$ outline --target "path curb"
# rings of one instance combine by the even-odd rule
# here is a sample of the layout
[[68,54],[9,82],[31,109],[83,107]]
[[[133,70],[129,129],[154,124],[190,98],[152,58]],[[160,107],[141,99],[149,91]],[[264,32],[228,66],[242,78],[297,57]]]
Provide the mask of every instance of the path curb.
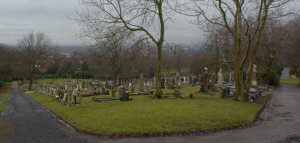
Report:
[[257,112],[254,122],[253,121],[254,124],[259,121],[263,119],[260,118],[263,112],[266,108],[267,107],[271,106],[270,105],[270,103],[273,97],[273,90],[272,93],[269,95],[267,95],[267,98],[264,102],[262,106],[258,112]]

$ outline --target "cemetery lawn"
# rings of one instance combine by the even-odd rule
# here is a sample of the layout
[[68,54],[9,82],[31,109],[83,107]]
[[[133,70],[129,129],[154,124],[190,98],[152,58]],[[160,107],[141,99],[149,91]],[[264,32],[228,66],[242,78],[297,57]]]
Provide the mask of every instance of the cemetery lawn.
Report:
[[164,99],[160,100],[151,98],[146,96],[133,96],[133,101],[125,102],[116,101],[104,103],[97,103],[93,101],[91,97],[86,97],[81,99],[81,104],[74,106],[66,106],[59,103],[54,99],[52,97],[44,96],[34,92],[28,92],[27,95],[30,95],[35,100],[45,107],[49,109],[53,112],[60,118],[79,130],[86,133],[95,134],[102,136],[116,137],[129,136],[155,136],[175,134],[186,134],[196,132],[212,132],[245,126],[251,124],[255,119],[257,114],[261,107],[260,105],[237,102],[227,99],[222,99],[218,96],[198,95],[193,99]]
[[[9,101],[10,94],[9,93],[9,87],[7,86],[3,86],[5,87],[1,87],[0,90],[0,114],[4,111]],[[9,129],[6,122],[5,122],[0,119],[0,143],[1,141],[4,137],[8,135],[9,131]]]
[[9,98],[10,97],[9,94],[10,96],[9,91],[9,87],[7,86],[3,87],[0,87],[0,113],[4,111],[7,104],[8,104]]
[[300,79],[296,78],[298,79],[289,79],[281,80],[280,83],[284,85],[300,85]]

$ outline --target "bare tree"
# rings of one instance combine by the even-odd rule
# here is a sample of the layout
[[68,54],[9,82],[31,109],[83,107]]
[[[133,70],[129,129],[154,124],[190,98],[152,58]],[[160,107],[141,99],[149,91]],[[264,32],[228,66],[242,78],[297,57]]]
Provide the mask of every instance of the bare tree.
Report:
[[[161,79],[162,59],[163,61],[162,51],[165,39],[165,24],[167,17],[166,0],[132,0],[128,1],[122,0],[83,0],[83,4],[87,5],[88,11],[80,14],[80,21],[84,23],[87,27],[87,33],[89,36],[93,35],[93,37],[101,38],[100,35],[104,35],[110,32],[111,27],[123,27],[132,32],[138,33],[150,39],[156,45],[157,49],[157,55],[156,78],[156,92],[155,94],[157,98],[160,98],[162,94],[161,86],[160,83]],[[159,32],[153,32],[156,27],[154,26],[159,26]]]
[[281,33],[285,33],[284,36],[286,37],[279,39],[281,40],[273,41],[274,45],[275,46],[281,45],[280,44],[281,42],[283,46],[285,46],[280,49],[279,53],[281,57],[281,63],[282,63],[286,66],[290,67],[291,69],[291,73],[297,75],[297,77],[300,77],[300,47],[299,49],[300,41],[300,37],[298,36],[300,31],[300,16],[297,16],[297,17],[289,21],[287,24],[283,25],[281,29],[277,30],[278,31],[280,32],[273,34],[271,34],[275,37],[282,37],[283,34]]
[[97,42],[97,47],[99,48],[101,56],[102,57],[107,59],[107,62],[110,66],[110,70],[109,70],[111,74],[109,75],[111,76],[113,80],[113,84],[112,91],[113,95],[115,95],[116,87],[121,74],[123,69],[123,56],[125,46],[126,48],[126,43],[128,39],[129,36],[130,38],[130,33],[126,32],[128,31],[119,32],[118,29],[115,29],[111,31],[110,35],[107,35],[107,37],[105,41],[100,40],[98,44]]
[[23,58],[23,62],[26,67],[25,68],[27,78],[29,81],[29,90],[32,90],[32,87],[33,81],[35,77],[38,72],[41,65],[46,58],[47,48],[49,45],[49,40],[44,33],[31,33],[30,34],[23,37],[24,38],[20,40],[18,44],[22,52]]
[[[244,89],[249,87],[250,82],[252,79],[253,70],[253,66],[257,52],[261,45],[262,39],[262,35],[264,31],[271,9],[276,9],[286,4],[291,0],[256,0],[252,1],[238,0],[216,0],[212,1],[204,0],[189,0],[185,1],[177,1],[174,10],[184,15],[196,17],[196,23],[201,25],[204,21],[211,24],[223,27],[230,33],[233,39],[233,56],[232,60],[234,64],[234,76],[236,91],[236,99],[241,100],[248,100],[247,96],[244,93]],[[249,65],[248,70],[248,80],[245,85],[243,77],[243,70],[247,63]],[[216,13],[212,13],[216,11]]]
[[18,61],[18,54],[19,54],[15,48],[13,47],[8,46],[3,44],[0,44],[0,80],[7,80],[9,81],[17,78],[15,72],[16,69],[14,65],[16,65]]

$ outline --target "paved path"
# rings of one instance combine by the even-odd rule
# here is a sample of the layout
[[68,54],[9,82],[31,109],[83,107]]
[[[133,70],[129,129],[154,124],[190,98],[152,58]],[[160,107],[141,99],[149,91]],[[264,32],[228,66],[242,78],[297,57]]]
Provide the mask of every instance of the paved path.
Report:
[[142,138],[108,139],[98,138],[80,134],[60,123],[46,111],[43,109],[29,97],[23,96],[15,86],[12,92],[12,98],[11,103],[8,109],[5,113],[5,119],[9,121],[13,126],[14,131],[8,143],[300,143],[300,89],[295,87],[290,87],[284,86],[276,90],[268,108],[263,113],[261,117],[264,120],[255,126],[247,129],[239,129],[231,131],[227,131],[206,136],[195,136],[173,137],[162,137]]
[[16,85],[13,85],[12,93],[12,97],[8,109],[4,114],[4,120],[8,121],[11,126],[12,130],[12,134],[8,139],[7,143],[85,143],[90,142],[88,137],[82,136],[80,135],[70,128],[67,127],[62,123],[57,120],[48,112],[43,109],[40,105],[35,102],[28,96],[24,96],[19,90]]

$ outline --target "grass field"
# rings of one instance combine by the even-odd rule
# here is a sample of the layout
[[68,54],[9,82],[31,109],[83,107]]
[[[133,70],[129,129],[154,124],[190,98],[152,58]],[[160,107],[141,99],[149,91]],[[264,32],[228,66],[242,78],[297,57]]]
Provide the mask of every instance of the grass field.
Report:
[[[0,88],[0,114],[4,111],[9,101],[10,94],[9,93],[10,89],[9,86],[6,85],[6,86]],[[7,123],[6,122],[1,120],[1,117],[0,119],[0,142],[4,140],[4,138],[8,135],[10,131],[9,129],[10,129]]]
[[4,111],[9,99],[9,87],[5,86],[7,87],[1,87],[0,90],[0,113]]
[[[221,98],[217,96],[199,95],[194,99],[165,99],[159,100],[144,96],[133,96],[133,101],[125,102],[116,101],[105,103],[97,103],[92,101],[91,97],[82,98],[80,105],[73,106],[71,107],[62,105],[54,99],[50,97],[31,92],[30,95],[38,102],[49,109],[64,120],[81,131],[104,136],[143,136],[154,135],[177,134],[196,132],[212,132],[230,128],[239,127],[253,122],[261,106],[256,104],[251,104],[238,102]],[[194,88],[188,87],[183,89],[184,93],[193,92]]]
[[281,80],[280,83],[286,85],[300,85],[300,79],[284,79],[286,80]]

